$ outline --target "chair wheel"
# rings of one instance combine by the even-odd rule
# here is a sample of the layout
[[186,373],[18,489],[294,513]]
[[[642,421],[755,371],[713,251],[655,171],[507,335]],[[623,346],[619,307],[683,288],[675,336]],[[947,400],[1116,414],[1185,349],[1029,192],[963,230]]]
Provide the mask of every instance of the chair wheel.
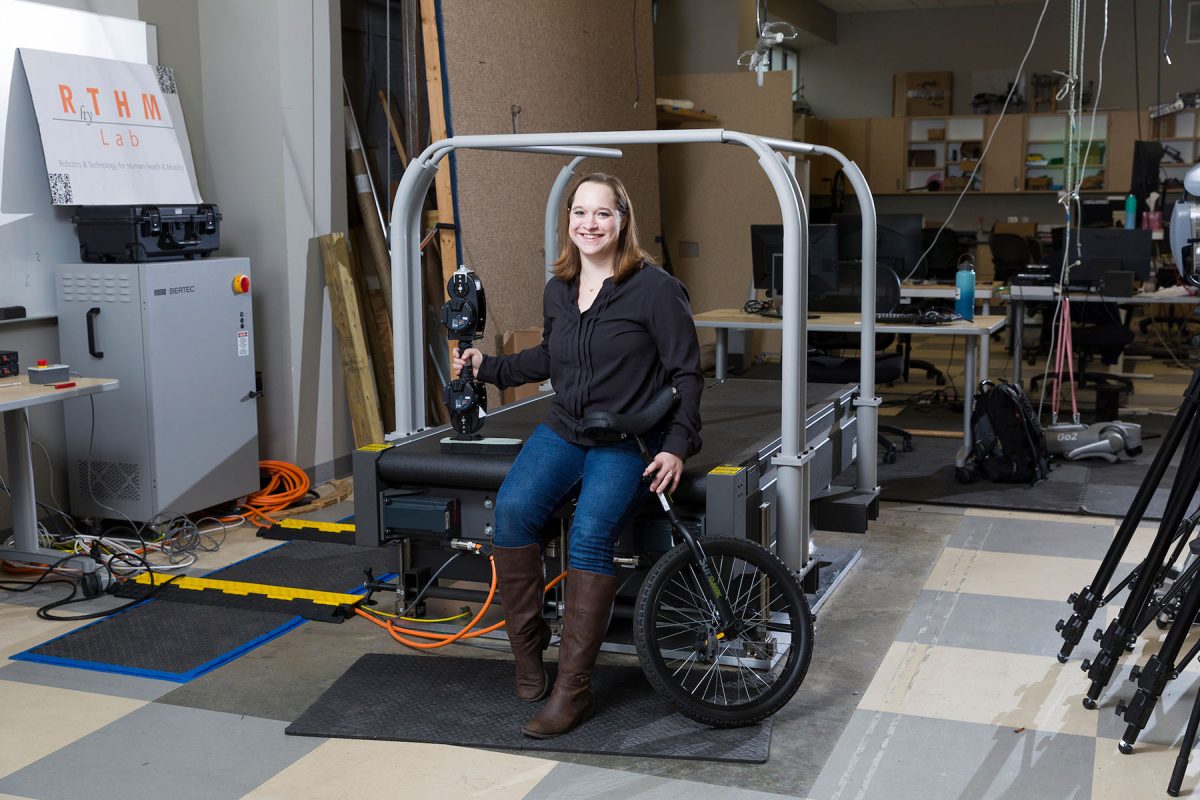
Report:
[[911,439],[905,439],[902,443],[902,450],[905,452],[912,452],[914,448],[913,449],[913,444]]
[[886,464],[894,464],[896,461],[896,453],[893,451],[886,451],[883,456],[883,462]]
[[972,477],[969,471],[964,467],[955,467],[955,479],[961,484],[968,484],[972,482]]

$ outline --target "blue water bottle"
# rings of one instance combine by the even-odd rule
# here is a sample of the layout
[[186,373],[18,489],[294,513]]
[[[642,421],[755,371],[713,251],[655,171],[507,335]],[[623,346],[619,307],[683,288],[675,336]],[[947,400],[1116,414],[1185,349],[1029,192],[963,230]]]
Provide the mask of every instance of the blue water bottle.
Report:
[[955,312],[966,320],[973,320],[975,297],[975,274],[973,261],[969,258],[964,258],[959,264],[956,278],[957,298],[955,304]]

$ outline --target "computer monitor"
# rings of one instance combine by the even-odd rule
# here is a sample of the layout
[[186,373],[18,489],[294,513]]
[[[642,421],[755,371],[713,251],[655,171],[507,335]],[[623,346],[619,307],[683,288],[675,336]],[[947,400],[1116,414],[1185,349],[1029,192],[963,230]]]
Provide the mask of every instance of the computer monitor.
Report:
[[[755,288],[767,291],[772,297],[782,296],[783,288],[783,225],[751,225],[752,267]],[[836,291],[838,287],[838,246],[837,229],[835,225],[810,225],[809,230],[809,251],[808,272],[810,297],[815,294],[824,294]]]
[[1064,228],[1057,228],[1052,233],[1053,249],[1046,260],[1054,275],[1060,275],[1063,247],[1069,248],[1069,261],[1080,260],[1070,273],[1070,282],[1075,285],[1096,285],[1111,271],[1132,271],[1136,279],[1145,283],[1150,279],[1153,257],[1152,232],[1148,230],[1116,228],[1091,228],[1071,229],[1068,236]]
[[[901,278],[925,278],[924,269],[915,269],[922,253],[923,233],[923,217],[919,214],[879,214],[876,220],[876,259],[878,265],[891,267]],[[838,229],[838,245],[843,260],[862,260],[862,219],[860,215],[840,214],[833,217]]]
[[1153,250],[1151,231],[1140,229],[1117,229],[1085,228],[1080,230],[1081,264],[1076,269],[1076,275],[1098,280],[1103,278],[1105,273],[1118,270],[1133,272],[1136,279],[1145,283],[1150,279]]
[[1081,227],[1090,228],[1111,228],[1114,224],[1114,211],[1123,211],[1125,206],[1125,199],[1123,195],[1116,197],[1085,197],[1079,200],[1079,223]]

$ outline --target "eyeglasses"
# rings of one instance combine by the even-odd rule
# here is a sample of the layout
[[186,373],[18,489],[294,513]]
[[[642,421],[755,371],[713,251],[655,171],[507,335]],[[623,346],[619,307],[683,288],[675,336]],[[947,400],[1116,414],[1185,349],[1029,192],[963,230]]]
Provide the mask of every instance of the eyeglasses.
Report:
[[753,299],[746,302],[743,307],[743,312],[749,314],[760,314],[770,312],[774,310],[774,303],[771,299],[761,300]]

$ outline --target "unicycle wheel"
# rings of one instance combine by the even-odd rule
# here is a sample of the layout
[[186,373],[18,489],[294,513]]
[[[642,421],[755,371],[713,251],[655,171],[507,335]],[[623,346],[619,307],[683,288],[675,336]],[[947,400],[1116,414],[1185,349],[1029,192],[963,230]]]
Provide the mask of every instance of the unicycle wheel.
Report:
[[736,727],[755,723],[778,711],[790,700],[804,679],[811,658],[813,643],[813,618],[799,580],[777,556],[750,540],[721,537],[705,539],[701,543],[715,581],[733,609],[733,628],[723,632],[707,586],[688,546],[682,543],[666,553],[651,569],[640,592],[634,617],[634,641],[645,675],[653,687],[687,717],[714,727]]

